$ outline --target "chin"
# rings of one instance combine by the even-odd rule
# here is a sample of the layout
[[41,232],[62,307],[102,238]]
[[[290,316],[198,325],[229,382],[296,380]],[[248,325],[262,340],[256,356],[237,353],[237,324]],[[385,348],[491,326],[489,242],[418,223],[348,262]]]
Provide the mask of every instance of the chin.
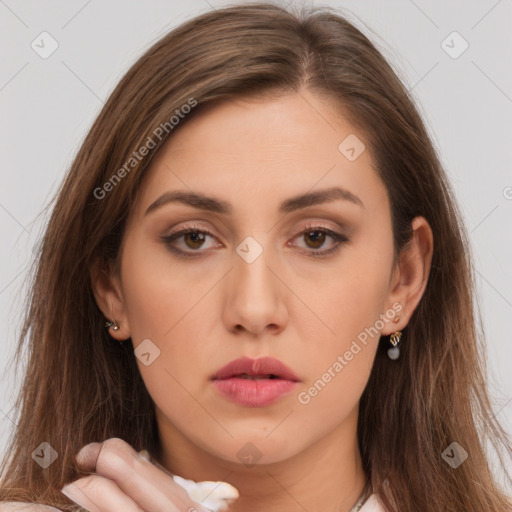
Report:
[[268,436],[272,429],[265,432],[253,433],[255,432],[238,432],[236,436],[234,432],[230,431],[233,435],[233,439],[225,437],[222,439],[216,439],[208,438],[208,446],[207,450],[215,456],[228,462],[240,465],[249,469],[261,465],[278,463],[291,458],[296,455],[303,449],[307,448],[308,442],[305,438],[303,443],[290,443],[290,436],[284,430],[278,436],[276,432],[273,432]]

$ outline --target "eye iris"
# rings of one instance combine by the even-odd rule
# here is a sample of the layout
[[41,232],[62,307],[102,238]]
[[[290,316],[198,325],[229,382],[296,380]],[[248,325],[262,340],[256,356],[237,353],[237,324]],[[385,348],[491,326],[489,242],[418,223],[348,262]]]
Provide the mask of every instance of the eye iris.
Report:
[[[306,239],[309,237],[313,238],[313,244],[317,244],[312,246],[314,247],[312,248],[317,248],[322,246],[325,241],[325,239],[326,233],[322,231],[316,230],[315,231],[311,231],[305,234]],[[315,236],[313,235],[317,234],[320,236]]]
[[[318,249],[325,244],[325,236],[332,236],[328,232],[318,229],[304,232],[302,236],[306,239],[307,247],[314,249]],[[184,232],[181,234],[187,247],[191,249],[198,249],[205,243],[205,238],[209,234],[196,230],[192,231]]]
[[[191,248],[195,249],[200,248],[203,243],[204,243],[204,239],[205,235],[203,233],[195,232],[192,232],[184,234],[185,243]],[[192,243],[194,244],[199,243],[199,245],[190,246],[187,242],[187,240],[189,240],[192,239]]]

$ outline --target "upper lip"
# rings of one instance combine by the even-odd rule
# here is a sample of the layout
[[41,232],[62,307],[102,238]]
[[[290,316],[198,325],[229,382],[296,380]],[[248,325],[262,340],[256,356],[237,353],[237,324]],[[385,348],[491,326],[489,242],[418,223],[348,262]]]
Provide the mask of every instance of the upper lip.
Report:
[[248,357],[242,357],[232,361],[220,369],[212,376],[212,380],[225,379],[244,374],[252,376],[268,376],[273,375],[280,378],[293,381],[300,381],[299,377],[289,368],[283,362],[271,357],[262,357],[257,359],[253,359]]

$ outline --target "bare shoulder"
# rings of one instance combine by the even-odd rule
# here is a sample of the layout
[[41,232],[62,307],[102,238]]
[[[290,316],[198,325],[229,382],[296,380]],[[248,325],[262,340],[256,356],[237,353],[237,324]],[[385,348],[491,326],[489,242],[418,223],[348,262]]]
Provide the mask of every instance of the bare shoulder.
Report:
[[52,507],[44,505],[25,502],[0,502],[0,512],[61,512],[59,509]]

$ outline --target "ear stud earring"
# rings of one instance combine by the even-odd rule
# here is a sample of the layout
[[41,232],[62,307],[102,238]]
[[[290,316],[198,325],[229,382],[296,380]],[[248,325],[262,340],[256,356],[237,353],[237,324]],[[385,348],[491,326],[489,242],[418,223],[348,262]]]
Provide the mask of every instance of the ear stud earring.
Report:
[[113,327],[114,332],[119,330],[119,325],[115,320],[113,321],[107,321],[105,325],[105,328],[110,329],[108,328]]

